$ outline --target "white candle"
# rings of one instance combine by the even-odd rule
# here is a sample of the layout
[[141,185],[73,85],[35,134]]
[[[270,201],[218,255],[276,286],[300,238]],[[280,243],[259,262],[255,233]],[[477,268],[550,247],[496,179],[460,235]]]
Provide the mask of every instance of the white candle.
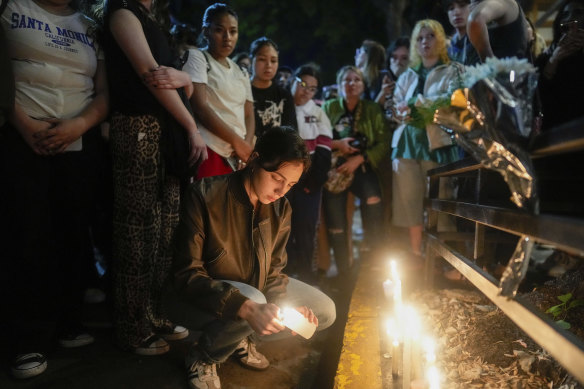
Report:
[[411,383],[411,364],[412,348],[411,337],[409,334],[405,334],[404,337],[403,365],[403,373],[402,380],[403,386],[402,384],[403,389],[410,389]]
[[397,379],[399,375],[399,364],[401,357],[400,346],[399,341],[398,339],[394,339],[392,343],[392,375],[393,379]]
[[314,333],[316,329],[316,325],[310,321],[299,312],[297,310],[290,308],[283,308],[282,318],[283,325],[300,335],[306,339],[309,339]]
[[401,306],[402,302],[402,286],[401,281],[399,278],[394,280],[394,291],[393,295],[394,301],[394,309],[399,310]]
[[430,366],[434,364],[436,360],[435,345],[435,343],[433,339],[427,336],[422,340],[423,345],[424,353],[427,365],[428,366]]
[[388,340],[392,338],[392,351],[391,355],[392,359],[392,375],[395,380],[398,377],[399,371],[399,365],[401,358],[401,352],[399,339],[400,337],[399,327],[393,318],[389,318],[387,322],[387,329]]
[[440,387],[440,374],[437,367],[435,366],[430,366],[427,370],[426,374],[427,380],[429,384],[429,389],[439,389]]

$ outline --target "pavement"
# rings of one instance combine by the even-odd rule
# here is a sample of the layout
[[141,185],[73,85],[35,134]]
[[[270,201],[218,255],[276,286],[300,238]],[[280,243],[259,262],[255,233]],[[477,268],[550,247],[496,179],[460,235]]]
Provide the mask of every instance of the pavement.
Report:
[[[85,323],[91,325],[90,332],[97,340],[86,347],[67,349],[56,346],[48,356],[48,368],[42,375],[26,380],[17,380],[11,377],[5,358],[0,373],[0,388],[5,389],[133,389],[179,389],[188,388],[183,360],[191,344],[196,341],[199,334],[193,331],[187,339],[171,342],[171,351],[165,355],[145,357],[122,351],[113,344],[113,331],[104,304],[87,304],[84,308]],[[218,372],[224,389],[287,389],[291,388],[306,389],[317,389],[332,388],[341,349],[343,335],[354,279],[340,288],[333,288],[327,283],[322,290],[333,298],[337,306],[337,321],[328,329],[306,341],[298,336],[271,342],[264,342],[258,345],[258,350],[266,355],[272,365],[265,371],[258,372],[245,369],[232,359],[219,366]],[[355,271],[355,278],[358,270],[358,262]]]

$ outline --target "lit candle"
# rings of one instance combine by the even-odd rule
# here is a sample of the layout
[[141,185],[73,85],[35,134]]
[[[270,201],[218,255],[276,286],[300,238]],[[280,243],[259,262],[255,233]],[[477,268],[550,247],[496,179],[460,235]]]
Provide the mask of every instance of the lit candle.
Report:
[[408,334],[404,334],[404,340],[403,363],[403,368],[402,385],[403,389],[410,389],[411,381],[411,363],[412,349],[411,336],[408,332]]
[[392,351],[391,355],[392,359],[392,375],[395,380],[398,377],[399,371],[399,365],[401,357],[399,337],[400,337],[399,328],[396,323],[394,319],[389,319],[387,322],[387,329],[388,339],[392,339]]
[[394,309],[398,310],[401,308],[402,300],[402,287],[401,280],[398,278],[394,280],[394,290],[393,294],[394,304]]
[[388,279],[383,282],[383,286],[384,294],[387,299],[391,299],[394,295],[394,288],[393,281],[389,279]]
[[390,260],[390,273],[392,280],[396,280],[399,279],[399,275],[397,269],[397,262],[394,260]]
[[286,327],[300,335],[306,339],[309,339],[314,333],[316,329],[316,325],[310,321],[299,312],[297,310],[290,308],[284,308],[282,315],[282,322]]
[[437,367],[435,366],[430,366],[427,370],[426,374],[427,380],[429,384],[429,389],[439,389],[440,387],[440,374]]
[[431,337],[425,336],[422,342],[427,366],[430,366],[434,364],[436,360],[435,345],[434,341]]
[[392,343],[392,375],[393,379],[397,379],[399,375],[399,363],[401,358],[400,345],[399,340],[395,337]]

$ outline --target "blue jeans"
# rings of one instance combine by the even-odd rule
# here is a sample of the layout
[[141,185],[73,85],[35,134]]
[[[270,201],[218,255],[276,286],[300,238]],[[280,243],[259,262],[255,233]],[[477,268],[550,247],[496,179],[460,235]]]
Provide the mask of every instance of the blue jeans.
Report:
[[[211,313],[198,309],[193,305],[178,301],[173,301],[167,304],[171,313],[171,321],[185,325],[190,329],[203,331],[197,345],[193,345],[185,361],[187,367],[201,358],[208,363],[222,363],[234,352],[241,341],[254,333],[252,329],[245,320],[219,319]],[[291,307],[308,306],[318,318],[319,324],[316,331],[321,331],[329,327],[334,323],[336,316],[335,304],[329,297],[319,290],[296,279],[290,278],[286,294],[281,300],[270,301],[280,307],[285,305]],[[239,289],[240,293],[257,303],[266,304],[266,299],[262,292],[251,286],[240,282],[224,280]],[[290,331],[286,329],[276,334],[258,337],[261,340],[271,341],[291,336]]]

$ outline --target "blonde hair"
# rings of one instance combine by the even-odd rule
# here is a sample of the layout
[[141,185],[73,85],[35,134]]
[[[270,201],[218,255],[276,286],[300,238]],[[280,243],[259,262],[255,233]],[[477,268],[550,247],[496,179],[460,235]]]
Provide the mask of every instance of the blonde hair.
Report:
[[432,31],[436,38],[436,53],[438,54],[439,60],[446,64],[450,62],[447,51],[447,42],[444,30],[440,22],[432,19],[425,19],[417,22],[413,30],[410,45],[410,66],[413,67],[417,66],[422,63],[422,59],[416,48],[417,40],[422,28],[426,28]]
[[365,82],[365,78],[362,71],[357,67],[353,65],[345,65],[337,72],[336,76],[336,80],[339,90],[339,94],[344,98],[345,98],[344,93],[341,87],[344,76],[349,72],[353,72],[357,74],[361,79],[364,83]]

